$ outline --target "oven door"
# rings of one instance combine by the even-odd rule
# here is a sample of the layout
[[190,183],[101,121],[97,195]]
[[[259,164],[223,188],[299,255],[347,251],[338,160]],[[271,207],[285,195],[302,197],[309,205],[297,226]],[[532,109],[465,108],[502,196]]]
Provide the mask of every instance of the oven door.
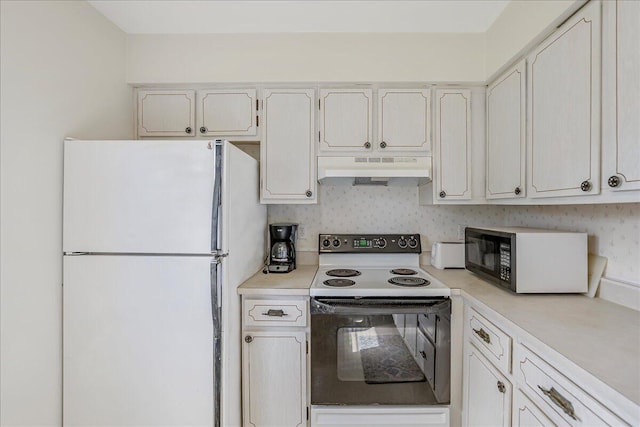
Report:
[[[316,405],[422,405],[449,404],[450,391],[450,300],[446,298],[327,298],[311,299],[311,404]],[[435,335],[422,330],[418,318],[425,315],[436,317]]]

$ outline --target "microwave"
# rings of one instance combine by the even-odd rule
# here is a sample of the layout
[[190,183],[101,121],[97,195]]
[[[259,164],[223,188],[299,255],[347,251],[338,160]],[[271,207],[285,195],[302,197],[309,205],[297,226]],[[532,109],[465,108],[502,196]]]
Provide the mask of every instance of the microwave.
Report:
[[517,227],[474,228],[469,227],[465,229],[465,269],[500,287],[516,293],[582,293],[588,290],[588,250],[586,233]]

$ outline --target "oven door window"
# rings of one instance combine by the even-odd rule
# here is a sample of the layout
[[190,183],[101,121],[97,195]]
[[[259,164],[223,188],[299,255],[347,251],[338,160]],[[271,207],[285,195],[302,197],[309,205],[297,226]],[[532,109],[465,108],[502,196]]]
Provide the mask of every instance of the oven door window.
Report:
[[[312,404],[337,405],[422,405],[445,404],[449,402],[449,324],[450,306],[447,300],[434,311],[424,307],[359,307],[343,307],[335,312],[312,313],[311,347]],[[432,316],[435,327],[429,333],[422,328],[427,323],[419,320]],[[437,325],[436,319],[448,320]]]

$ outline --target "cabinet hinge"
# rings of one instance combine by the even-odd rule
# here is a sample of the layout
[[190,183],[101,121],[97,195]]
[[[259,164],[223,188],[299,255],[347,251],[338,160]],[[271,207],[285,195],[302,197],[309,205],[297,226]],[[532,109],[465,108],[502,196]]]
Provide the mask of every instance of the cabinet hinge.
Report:
[[319,130],[318,132],[318,140],[320,143],[321,139],[321,134]]
[[306,419],[309,420],[309,407],[306,407]]
[[256,127],[259,127],[259,117],[257,114],[256,119]]
[[322,100],[318,99],[318,105],[319,111],[321,108],[321,101]]
[[306,341],[306,354],[310,353],[309,352],[309,343],[310,342]]
[[260,110],[259,109],[259,101],[260,100],[256,99],[256,111]]

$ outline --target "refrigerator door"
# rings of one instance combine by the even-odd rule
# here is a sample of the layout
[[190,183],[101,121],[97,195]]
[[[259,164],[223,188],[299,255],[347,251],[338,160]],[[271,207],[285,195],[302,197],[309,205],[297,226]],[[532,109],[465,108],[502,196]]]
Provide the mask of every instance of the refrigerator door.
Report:
[[201,426],[214,426],[214,385],[216,381],[214,373],[214,349],[217,339],[212,319],[212,310],[211,257],[199,256],[140,256],[86,255],[82,256],[64,256],[63,295],[63,425],[68,426],[158,426],[162,425]]
[[107,253],[198,254],[211,253],[213,192],[216,177],[214,143],[206,140],[184,141],[94,141],[66,140],[64,145],[63,248],[64,253],[75,252]]

